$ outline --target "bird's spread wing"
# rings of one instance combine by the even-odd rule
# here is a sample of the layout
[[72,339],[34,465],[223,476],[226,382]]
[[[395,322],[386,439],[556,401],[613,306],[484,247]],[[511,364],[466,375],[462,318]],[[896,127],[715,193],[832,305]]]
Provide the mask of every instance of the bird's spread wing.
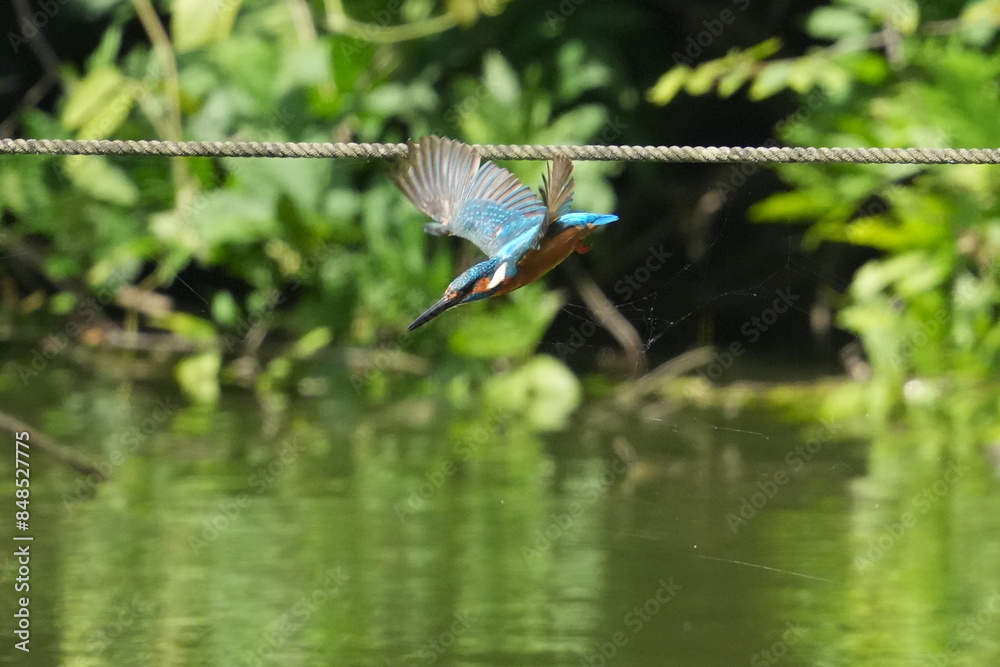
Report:
[[453,223],[469,185],[479,168],[481,156],[468,146],[459,142],[433,136],[422,138],[419,144],[408,142],[408,156],[398,162],[395,179],[401,190],[419,210],[431,217],[440,225],[447,228]]
[[545,206],[537,196],[508,171],[490,162],[480,166],[480,156],[471,146],[447,138],[425,137],[418,143],[409,142],[409,156],[401,162],[395,178],[402,191],[418,208],[436,221],[431,230],[437,233],[447,232],[470,240],[492,258],[506,246],[505,252],[516,253],[526,232],[542,225],[545,219]]
[[544,235],[550,224],[569,212],[571,207],[575,184],[573,176],[573,166],[571,161],[564,156],[556,156],[548,170],[547,176],[543,178],[543,186],[541,190],[541,196],[547,210],[546,222],[540,234]]
[[573,177],[573,166],[571,160],[558,154],[549,167],[547,176],[543,177],[542,199],[546,206],[550,217],[554,220],[569,212],[571,207],[575,184]]
[[[470,186],[465,203],[458,217],[455,233],[471,240],[478,245],[491,257],[495,256],[500,250],[509,244],[520,245],[520,240],[528,233],[531,241],[545,220],[545,207],[535,194],[508,171],[488,161],[479,171]],[[507,252],[517,254],[521,251],[514,247],[508,247]]]

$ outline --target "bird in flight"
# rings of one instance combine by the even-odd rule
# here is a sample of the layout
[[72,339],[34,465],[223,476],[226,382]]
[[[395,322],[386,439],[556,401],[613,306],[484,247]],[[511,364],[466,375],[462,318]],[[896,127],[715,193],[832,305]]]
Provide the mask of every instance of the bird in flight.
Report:
[[570,212],[574,186],[572,161],[563,156],[556,156],[550,166],[539,197],[508,171],[488,161],[481,165],[481,156],[470,146],[455,140],[432,136],[408,143],[408,155],[399,161],[395,176],[398,186],[417,208],[433,219],[423,230],[434,235],[454,235],[470,240],[489,257],[465,271],[449,284],[441,298],[408,326],[410,332],[451,307],[513,291],[540,278],[575,251],[586,252],[583,241],[595,228],[618,220],[618,216],[583,212]]

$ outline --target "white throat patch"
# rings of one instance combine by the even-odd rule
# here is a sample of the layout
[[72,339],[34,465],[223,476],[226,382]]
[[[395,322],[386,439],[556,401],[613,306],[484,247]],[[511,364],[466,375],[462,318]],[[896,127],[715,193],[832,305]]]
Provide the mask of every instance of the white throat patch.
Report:
[[492,289],[501,283],[506,276],[508,263],[504,262],[496,270],[488,284],[487,289]]

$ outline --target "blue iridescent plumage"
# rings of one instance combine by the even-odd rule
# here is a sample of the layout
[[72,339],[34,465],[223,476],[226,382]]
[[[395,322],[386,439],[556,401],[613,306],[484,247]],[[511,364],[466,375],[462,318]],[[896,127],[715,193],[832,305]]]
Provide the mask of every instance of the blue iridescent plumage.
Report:
[[407,329],[415,329],[450,307],[511,291],[535,280],[560,263],[575,250],[582,249],[582,241],[595,227],[618,220],[617,216],[586,213],[570,213],[574,186],[571,160],[558,155],[550,168],[539,198],[508,171],[490,162],[480,165],[481,157],[471,146],[452,140],[433,136],[423,138],[417,143],[409,142],[409,155],[400,162],[395,178],[403,193],[423,212],[435,220],[424,227],[430,234],[459,236],[476,244],[489,258],[464,272],[448,286],[443,297],[412,323]]

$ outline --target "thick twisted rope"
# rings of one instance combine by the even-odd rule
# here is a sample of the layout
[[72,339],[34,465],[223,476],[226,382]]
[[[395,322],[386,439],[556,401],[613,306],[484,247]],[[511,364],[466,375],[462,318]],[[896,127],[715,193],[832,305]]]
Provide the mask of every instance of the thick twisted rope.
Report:
[[[1000,149],[908,148],[873,148],[644,146],[586,145],[579,146],[533,145],[475,145],[474,148],[486,159],[547,160],[556,155],[563,155],[577,161],[634,161],[728,163],[819,163],[990,164],[1000,163]],[[2,139],[0,143],[0,154],[122,155],[301,158],[393,158],[407,154],[406,144],[364,143],[292,143],[89,140]]]

